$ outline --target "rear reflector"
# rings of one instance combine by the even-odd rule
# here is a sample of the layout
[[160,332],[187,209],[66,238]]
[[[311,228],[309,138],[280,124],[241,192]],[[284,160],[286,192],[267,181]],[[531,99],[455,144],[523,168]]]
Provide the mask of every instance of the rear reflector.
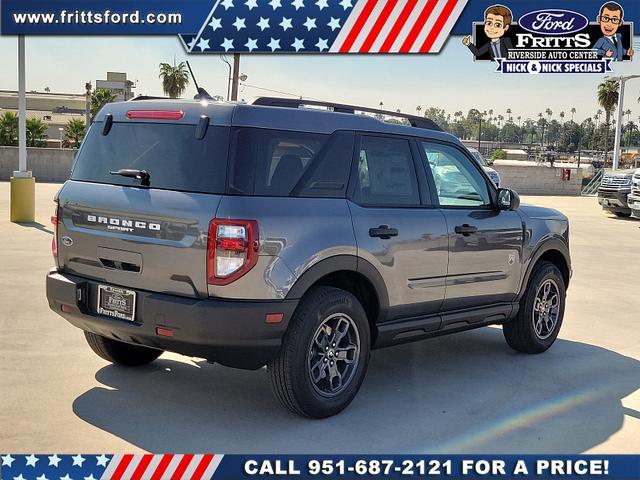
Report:
[[172,330],[167,328],[157,327],[156,330],[157,335],[162,336],[169,337],[173,337],[174,333],[174,331]]
[[62,304],[61,307],[61,311],[65,313],[71,313],[73,312],[73,308],[72,307],[68,305]]
[[178,120],[183,119],[184,115],[183,111],[172,111],[150,110],[131,110],[127,112],[127,118],[132,119],[150,119],[173,120]]
[[283,321],[284,315],[283,313],[270,313],[265,315],[265,323],[271,323],[271,324],[275,323],[279,323]]

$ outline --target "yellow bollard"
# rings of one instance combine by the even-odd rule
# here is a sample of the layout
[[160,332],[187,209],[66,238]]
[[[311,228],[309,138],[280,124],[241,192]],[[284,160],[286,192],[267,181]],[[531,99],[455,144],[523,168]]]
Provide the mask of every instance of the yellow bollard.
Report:
[[20,223],[35,222],[35,177],[21,178],[11,177],[10,182],[11,197],[10,200],[10,222]]

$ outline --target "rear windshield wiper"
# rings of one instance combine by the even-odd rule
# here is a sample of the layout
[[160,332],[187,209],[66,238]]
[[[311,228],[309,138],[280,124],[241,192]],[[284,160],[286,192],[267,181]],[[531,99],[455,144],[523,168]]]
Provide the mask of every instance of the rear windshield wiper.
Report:
[[120,169],[116,171],[110,171],[110,175],[118,175],[130,178],[134,178],[140,180],[142,186],[150,186],[150,174],[146,170],[128,169]]

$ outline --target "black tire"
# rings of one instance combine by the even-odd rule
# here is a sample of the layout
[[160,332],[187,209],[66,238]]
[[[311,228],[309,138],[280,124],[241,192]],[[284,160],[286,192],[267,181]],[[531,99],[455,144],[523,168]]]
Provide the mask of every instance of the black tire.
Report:
[[164,351],[146,347],[133,345],[111,339],[89,332],[84,332],[87,342],[93,351],[100,357],[112,363],[130,367],[146,365],[157,359]]
[[[566,297],[566,287],[560,270],[552,263],[544,261],[535,267],[527,287],[526,291],[521,300],[518,315],[503,326],[503,334],[509,346],[515,350],[523,353],[534,354],[545,352],[555,342],[562,324],[564,313]],[[552,328],[547,328],[548,324],[543,321],[539,324],[543,330],[539,333],[534,325],[540,314],[538,310],[534,311],[537,295],[541,292],[545,285],[551,285],[550,295],[554,288],[557,289],[558,304],[556,321]],[[542,311],[555,311],[545,301]]]
[[[357,393],[365,376],[370,356],[370,330],[366,313],[358,300],[351,293],[332,287],[316,287],[309,291],[302,299],[292,319],[283,341],[283,346],[278,357],[268,365],[273,390],[280,402],[293,413],[312,418],[324,418],[337,414],[349,405]],[[325,376],[314,382],[311,365],[319,365],[318,372],[325,372]],[[350,377],[338,388],[335,378],[339,378],[335,371],[344,368],[341,374]],[[340,337],[335,337],[346,324],[348,333]],[[343,355],[355,357],[351,363],[340,359]],[[335,360],[335,367],[320,363]],[[322,347],[325,337],[328,342],[326,347]],[[323,342],[315,341],[323,335]],[[351,346],[359,343],[357,350]],[[337,345],[331,342],[337,338]],[[347,348],[352,354],[345,354]],[[330,325],[335,325],[333,331]]]
[[627,218],[631,216],[631,213],[619,212],[614,212],[617,217],[622,218]]

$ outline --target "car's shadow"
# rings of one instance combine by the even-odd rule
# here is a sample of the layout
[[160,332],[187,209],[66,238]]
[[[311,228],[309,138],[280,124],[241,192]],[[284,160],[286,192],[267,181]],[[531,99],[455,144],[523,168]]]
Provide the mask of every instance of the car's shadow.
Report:
[[640,387],[640,362],[600,347],[560,339],[545,355],[525,355],[514,353],[505,345],[500,329],[488,328],[373,352],[367,377],[360,392],[350,407],[335,417],[318,421],[300,418],[284,411],[272,395],[266,370],[241,371],[201,362],[194,364],[161,358],[150,366],[136,369],[107,366],[97,372],[96,379],[105,386],[91,389],[75,400],[73,410],[82,419],[135,445],[152,452],[182,451],[191,452],[213,451],[231,453],[255,452],[278,453],[413,452],[543,452],[572,453],[581,452],[604,441],[621,427],[625,415],[640,415],[624,408],[620,400]]

